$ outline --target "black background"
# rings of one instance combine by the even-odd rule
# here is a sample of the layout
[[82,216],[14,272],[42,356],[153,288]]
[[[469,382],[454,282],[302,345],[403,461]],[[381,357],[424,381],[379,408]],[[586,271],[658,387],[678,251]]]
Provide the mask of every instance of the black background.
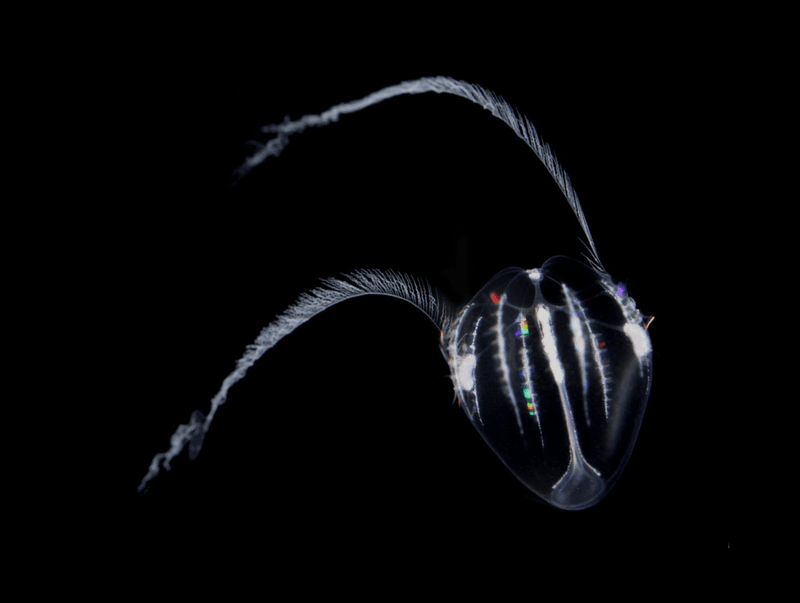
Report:
[[[91,453],[106,459],[83,475],[104,493],[89,504],[114,508],[121,524],[163,527],[183,537],[257,540],[287,549],[345,541],[371,546],[406,541],[440,543],[477,537],[547,546],[683,548],[723,542],[719,524],[706,515],[718,479],[697,465],[702,441],[696,418],[704,401],[685,351],[698,327],[695,306],[679,275],[687,257],[699,257],[690,217],[698,196],[687,183],[683,143],[695,133],[689,110],[697,84],[670,52],[670,41],[613,43],[574,53],[566,42],[538,49],[497,46],[488,54],[459,48],[443,54],[380,53],[300,36],[285,48],[245,62],[207,58],[182,50],[122,56],[101,86],[104,102],[95,120],[96,161],[114,166],[101,177],[111,198],[83,252],[93,286],[103,283],[91,302],[102,325],[95,352],[106,366],[108,405],[92,412]],[[504,124],[467,100],[436,94],[399,97],[294,138],[281,157],[269,160],[231,188],[231,177],[261,125],[320,111],[398,82],[428,75],[448,75],[493,89],[528,116],[562,162],[580,197],[600,255],[611,276],[625,283],[643,313],[656,316],[650,331],[654,349],[654,384],[640,436],[626,471],[606,499],[594,508],[571,514],[538,503],[491,452],[454,402],[447,366],[438,349],[438,333],[417,310],[404,302],[375,296],[349,301],[322,313],[267,353],[229,393],[195,462],[181,456],[140,495],[136,489],[154,453],[166,450],[170,434],[197,409],[208,411],[208,402],[245,348],[272,319],[322,278],[362,268],[393,269],[426,278],[459,306],[506,266],[538,267],[552,255],[580,256],[582,233],[562,195],[533,154]]]

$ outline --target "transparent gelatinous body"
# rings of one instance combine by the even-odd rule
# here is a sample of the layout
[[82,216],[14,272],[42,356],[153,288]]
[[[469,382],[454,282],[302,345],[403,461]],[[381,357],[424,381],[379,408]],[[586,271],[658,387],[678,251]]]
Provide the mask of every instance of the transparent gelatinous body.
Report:
[[636,439],[649,394],[651,375],[651,345],[642,316],[622,286],[614,283],[606,273],[565,257],[554,257],[538,269],[507,268],[499,273],[461,310],[444,336],[443,345],[460,403],[481,435],[508,467],[531,490],[556,507],[578,510],[595,504],[607,493],[626,463]]
[[485,440],[511,470],[527,487],[550,503],[564,509],[582,509],[597,503],[608,491],[624,467],[635,442],[649,394],[652,362],[651,346],[642,315],[622,287],[614,283],[604,269],[576,192],[548,145],[541,140],[531,122],[499,96],[479,86],[447,77],[430,77],[389,86],[356,100],[335,105],[322,112],[262,127],[262,133],[269,137],[237,170],[237,180],[270,157],[278,157],[293,136],[314,128],[341,122],[340,118],[395,97],[427,93],[448,94],[477,104],[509,127],[534,153],[558,185],[583,230],[591,267],[564,257],[551,258],[539,269],[508,268],[497,274],[457,315],[443,297],[424,281],[391,271],[363,270],[325,280],[322,286],[303,294],[261,332],[247,348],[212,399],[207,413],[195,411],[187,424],[178,425],[165,452],[155,454],[139,488],[140,492],[187,447],[192,458],[198,454],[218,409],[226,402],[230,388],[245,376],[250,367],[281,340],[321,312],[345,300],[366,295],[383,295],[404,299],[425,313],[442,333],[442,344],[461,405]]

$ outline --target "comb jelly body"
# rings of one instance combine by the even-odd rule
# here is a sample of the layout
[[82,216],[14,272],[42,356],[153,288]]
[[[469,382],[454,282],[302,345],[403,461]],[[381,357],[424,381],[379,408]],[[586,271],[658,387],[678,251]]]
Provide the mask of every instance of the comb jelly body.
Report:
[[624,467],[635,443],[649,394],[651,378],[651,348],[643,317],[623,287],[613,282],[606,273],[565,257],[554,257],[538,269],[507,268],[499,273],[462,309],[445,336],[444,345],[459,401],[475,427],[508,468],[532,491],[555,507],[575,510],[592,506],[604,497]]

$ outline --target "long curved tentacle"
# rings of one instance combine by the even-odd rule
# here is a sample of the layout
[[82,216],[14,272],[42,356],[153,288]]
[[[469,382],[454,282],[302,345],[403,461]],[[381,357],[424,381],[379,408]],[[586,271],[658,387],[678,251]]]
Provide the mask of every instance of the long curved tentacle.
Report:
[[195,458],[200,451],[205,436],[219,407],[225,403],[230,388],[245,376],[250,367],[267,351],[300,326],[321,312],[342,301],[365,295],[381,295],[395,297],[409,302],[425,313],[440,331],[452,321],[452,313],[448,303],[425,281],[395,271],[359,270],[340,279],[329,278],[323,281],[324,285],[300,296],[297,301],[260,332],[254,343],[247,346],[244,355],[237,361],[236,368],[224,379],[218,393],[211,399],[211,408],[207,415],[194,410],[188,424],[181,424],[172,435],[169,449],[165,452],[156,454],[138,488],[141,493],[150,481],[158,475],[162,466],[169,471],[171,461],[182,452],[188,443],[190,457]]
[[544,165],[559,187],[576,216],[588,240],[587,246],[591,255],[590,261],[598,270],[605,271],[600,260],[587,222],[577,195],[568,177],[548,145],[542,141],[532,123],[500,96],[477,85],[447,77],[440,76],[422,78],[387,87],[361,99],[336,105],[320,114],[306,115],[296,120],[285,119],[282,123],[264,126],[261,131],[274,137],[267,142],[259,145],[257,151],[245,160],[237,172],[237,179],[242,177],[269,157],[277,157],[289,143],[289,137],[310,128],[329,125],[339,120],[340,116],[358,111],[397,96],[430,92],[451,94],[468,100],[481,106],[506,124],[529,146]]

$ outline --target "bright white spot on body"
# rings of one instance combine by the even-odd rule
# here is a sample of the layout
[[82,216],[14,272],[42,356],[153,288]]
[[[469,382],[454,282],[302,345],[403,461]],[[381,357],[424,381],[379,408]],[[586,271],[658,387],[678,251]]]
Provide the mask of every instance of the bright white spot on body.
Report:
[[555,338],[551,315],[548,309],[543,305],[539,305],[536,310],[536,314],[542,335],[542,341],[546,357],[547,357],[551,371],[556,382],[560,385],[564,383],[564,371],[559,358],[556,346]]
[[458,373],[459,387],[466,391],[471,391],[474,387],[474,377],[476,362],[476,357],[470,354],[463,357],[458,368]]
[[645,330],[641,325],[629,322],[624,325],[624,331],[633,345],[634,352],[640,361],[651,353],[651,342]]

